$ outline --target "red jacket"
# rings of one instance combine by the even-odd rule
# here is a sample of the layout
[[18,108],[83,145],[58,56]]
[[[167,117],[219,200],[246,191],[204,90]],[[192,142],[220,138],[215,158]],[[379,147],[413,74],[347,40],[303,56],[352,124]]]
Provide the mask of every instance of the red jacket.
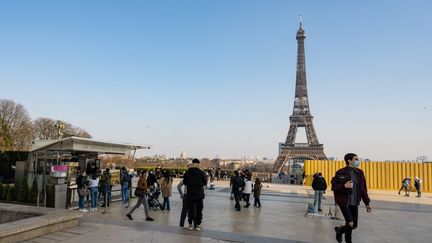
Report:
[[[344,184],[337,183],[336,176],[341,175],[346,176],[350,176],[349,167],[347,166],[337,171],[331,182],[334,193],[335,202],[340,206],[347,207],[348,205],[348,199],[351,193],[352,193],[352,189],[348,189],[344,187]],[[370,199],[367,192],[367,187],[365,178],[364,174],[362,170],[354,167],[358,183],[358,204],[362,200],[367,207],[370,203]]]

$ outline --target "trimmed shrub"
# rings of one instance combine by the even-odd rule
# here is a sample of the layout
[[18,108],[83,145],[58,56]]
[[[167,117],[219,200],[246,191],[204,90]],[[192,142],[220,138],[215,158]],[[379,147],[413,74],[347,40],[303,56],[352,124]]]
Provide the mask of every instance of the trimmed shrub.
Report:
[[10,189],[10,185],[8,184],[6,184],[3,189],[2,196],[1,195],[2,200],[7,200],[7,196]]
[[30,193],[27,195],[29,195],[28,200],[29,203],[36,203],[37,201],[38,192],[38,188],[36,178],[34,178],[31,189],[30,188]]
[[19,192],[18,195],[18,201],[21,202],[27,203],[28,202],[29,194],[29,189],[27,180],[27,176],[25,176],[22,181],[21,187]]
[[4,188],[3,184],[0,184],[0,200],[3,200],[2,196]]
[[16,190],[14,186],[12,186],[8,191],[6,200],[10,202],[11,201],[16,201],[17,197],[16,199]]

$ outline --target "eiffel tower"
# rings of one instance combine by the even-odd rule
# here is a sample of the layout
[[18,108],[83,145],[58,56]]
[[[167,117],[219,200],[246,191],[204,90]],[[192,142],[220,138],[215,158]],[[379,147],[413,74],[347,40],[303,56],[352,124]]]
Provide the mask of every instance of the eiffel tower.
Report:
[[[288,134],[285,143],[281,143],[279,149],[279,154],[273,166],[273,171],[280,171],[287,162],[296,161],[303,161],[307,159],[326,159],[324,152],[323,144],[319,143],[313,124],[313,116],[311,115],[307,91],[306,72],[305,58],[304,41],[306,37],[305,32],[302,26],[302,22],[300,19],[300,26],[297,32],[296,38],[298,43],[297,58],[296,85],[293,114],[290,117],[290,125]],[[296,134],[299,127],[304,127],[306,132],[307,143],[295,143]]]

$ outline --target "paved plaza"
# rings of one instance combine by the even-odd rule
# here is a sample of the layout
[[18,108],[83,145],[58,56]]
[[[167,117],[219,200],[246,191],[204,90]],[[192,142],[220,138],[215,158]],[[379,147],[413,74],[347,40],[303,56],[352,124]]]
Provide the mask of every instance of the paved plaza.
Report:
[[[174,187],[170,212],[150,211],[150,215],[154,218],[155,222],[146,222],[142,207],[133,214],[134,220],[130,221],[125,216],[129,209],[122,207],[119,202],[113,202],[108,215],[102,214],[102,207],[97,212],[84,213],[78,226],[29,240],[25,242],[153,242],[157,243],[180,242],[192,243],[197,242],[330,242],[335,242],[333,227],[344,223],[342,220],[334,220],[327,218],[314,218],[306,216],[307,203],[313,201],[313,192],[309,187],[272,184],[270,188],[264,187],[261,199],[262,208],[242,208],[241,212],[234,211],[234,202],[229,199],[228,182],[217,182],[215,190],[206,190],[206,197],[204,201],[204,207],[203,232],[192,232],[178,227],[181,208],[181,202],[177,191]],[[409,197],[402,197],[395,192],[379,191],[370,191],[371,205],[374,210],[372,214],[367,214],[363,204],[360,208],[359,228],[353,232],[353,241],[358,243],[365,242],[432,242],[432,236],[430,230],[432,222],[432,194],[424,194],[421,199],[415,197],[414,193]],[[326,214],[333,202],[332,192],[328,190],[324,202],[324,210]],[[132,204],[136,201],[134,197]]]

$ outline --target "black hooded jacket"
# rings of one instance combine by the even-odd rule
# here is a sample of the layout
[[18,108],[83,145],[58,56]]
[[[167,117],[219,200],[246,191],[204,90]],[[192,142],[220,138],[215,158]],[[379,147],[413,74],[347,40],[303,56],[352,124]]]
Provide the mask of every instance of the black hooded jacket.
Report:
[[188,199],[204,199],[205,195],[203,186],[207,185],[207,179],[204,172],[196,166],[192,166],[185,172],[183,180],[183,184],[188,187],[187,188],[187,195]]

